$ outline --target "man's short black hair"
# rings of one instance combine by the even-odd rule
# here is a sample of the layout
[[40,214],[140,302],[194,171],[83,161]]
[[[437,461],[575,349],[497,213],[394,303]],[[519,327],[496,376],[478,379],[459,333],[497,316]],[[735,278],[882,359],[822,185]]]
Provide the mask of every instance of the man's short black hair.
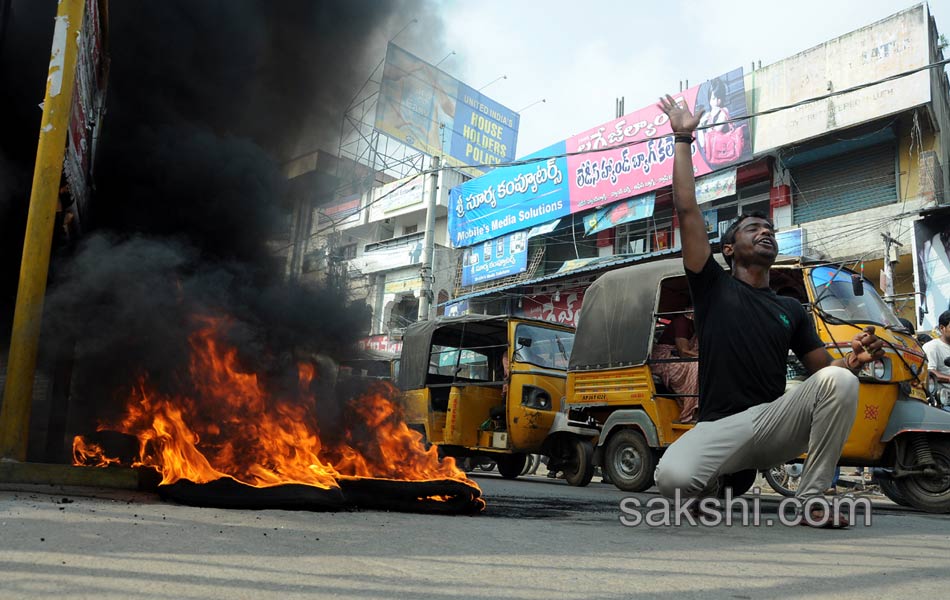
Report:
[[[760,211],[751,211],[753,212],[744,213],[738,216],[729,226],[721,237],[720,244],[721,248],[728,244],[730,245],[734,244],[737,231],[743,221],[749,218],[759,218],[765,220],[774,229],[774,224],[768,215]],[[723,252],[723,256],[730,269],[732,266],[733,260],[732,256],[726,256]]]
[[938,325],[945,327],[950,326],[950,310],[948,310],[939,315],[938,320]]

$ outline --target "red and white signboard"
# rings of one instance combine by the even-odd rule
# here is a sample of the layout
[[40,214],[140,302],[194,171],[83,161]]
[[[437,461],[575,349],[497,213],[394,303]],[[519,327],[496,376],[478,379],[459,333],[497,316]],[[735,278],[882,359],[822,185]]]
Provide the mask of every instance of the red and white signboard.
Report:
[[86,213],[92,181],[92,171],[95,135],[103,110],[106,85],[106,58],[103,54],[102,26],[98,0],[86,0],[85,14],[78,42],[78,51],[75,84],[73,94],[64,169],[71,196],[76,202],[75,216],[81,219]]
[[387,335],[375,335],[359,340],[358,347],[361,350],[370,350],[384,352],[390,352],[396,354],[401,354],[403,344],[402,340],[396,340]]
[[561,291],[553,295],[543,295],[524,297],[522,301],[522,312],[523,316],[576,327],[579,319],[585,289],[579,288]]

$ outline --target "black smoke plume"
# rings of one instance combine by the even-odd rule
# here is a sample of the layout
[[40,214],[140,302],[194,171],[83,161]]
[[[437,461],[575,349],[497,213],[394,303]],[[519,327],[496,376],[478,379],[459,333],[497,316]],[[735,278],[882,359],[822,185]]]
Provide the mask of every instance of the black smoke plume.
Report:
[[[55,265],[44,317],[44,350],[74,357],[71,413],[88,419],[113,417],[127,389],[144,371],[161,390],[177,391],[188,356],[187,340],[201,315],[228,317],[228,342],[237,347],[244,366],[266,376],[268,385],[287,386],[299,353],[339,356],[369,328],[368,307],[323,288],[283,282],[284,261],[271,242],[288,223],[284,167],[290,159],[319,148],[335,153],[344,108],[385,54],[386,42],[414,18],[419,21],[401,35],[400,42],[424,56],[439,51],[438,23],[429,2],[357,0],[124,0],[110,3],[109,43],[110,67],[107,112],[101,125],[91,216],[83,224],[85,233],[75,253]],[[0,178],[8,211],[24,214],[36,134],[55,1],[13,1],[15,19],[3,45],[4,89],[10,89],[8,67],[26,47],[37,60],[21,67],[32,75],[21,79],[27,98],[16,157],[0,156]],[[4,265],[5,298],[10,300],[9,265]],[[4,261],[9,247],[19,253],[17,242],[4,236]],[[10,31],[25,37],[12,47]]]

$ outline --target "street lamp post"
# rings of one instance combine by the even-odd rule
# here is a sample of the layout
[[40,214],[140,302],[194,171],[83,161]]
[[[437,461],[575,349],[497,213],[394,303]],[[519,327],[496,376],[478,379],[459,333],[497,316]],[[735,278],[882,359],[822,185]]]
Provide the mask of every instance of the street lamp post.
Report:
[[481,91],[500,80],[507,79],[507,75],[501,75],[495,79],[490,82],[479,88],[478,89],[479,93]]

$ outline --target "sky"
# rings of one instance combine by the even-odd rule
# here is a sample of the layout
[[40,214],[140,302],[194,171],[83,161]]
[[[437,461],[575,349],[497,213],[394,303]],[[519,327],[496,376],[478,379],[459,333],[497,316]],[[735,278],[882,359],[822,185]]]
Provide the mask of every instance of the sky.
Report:
[[[408,49],[441,68],[476,89],[486,85],[482,93],[522,114],[517,153],[520,157],[615,118],[615,98],[624,97],[626,114],[654,103],[660,94],[679,91],[680,80],[693,85],[740,67],[749,70],[754,60],[765,66],[916,5],[908,0],[799,0],[795,2],[668,0],[664,2],[635,2],[619,0],[546,0],[542,2],[518,0],[445,0],[439,5],[445,30],[439,33],[447,49],[437,57],[406,43]],[[932,0],[929,5],[939,30],[950,39],[950,0]]]

